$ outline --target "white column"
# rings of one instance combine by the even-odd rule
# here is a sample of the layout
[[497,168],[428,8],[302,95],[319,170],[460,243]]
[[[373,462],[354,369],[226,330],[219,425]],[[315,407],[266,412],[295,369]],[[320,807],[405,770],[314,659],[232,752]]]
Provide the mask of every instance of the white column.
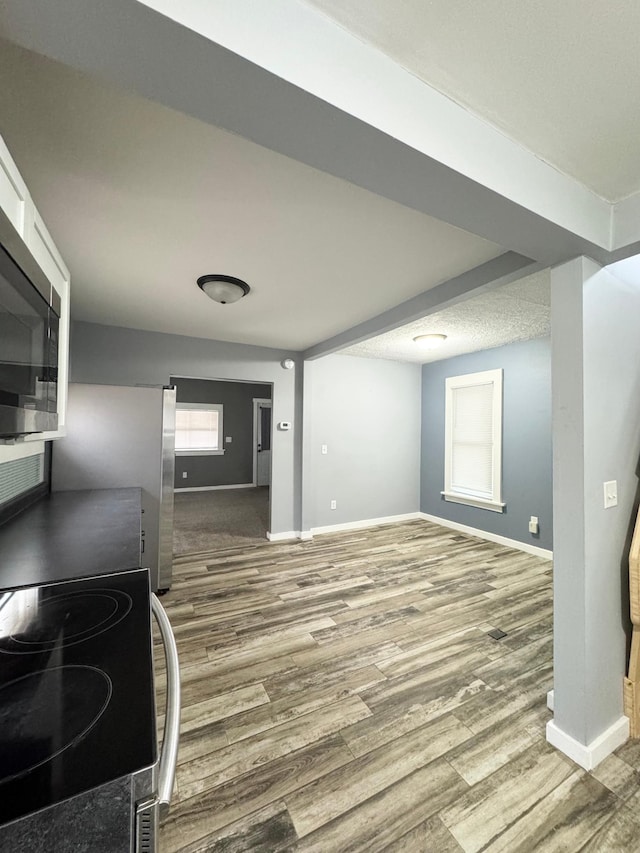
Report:
[[[554,474],[554,716],[547,729],[548,740],[588,770],[593,767],[628,737],[628,720],[623,714],[623,680],[626,664],[626,630],[629,626],[626,563],[633,510],[638,488],[637,472],[640,447],[640,287],[624,283],[589,259],[582,256],[552,270],[552,358]],[[604,481],[617,480],[618,506],[604,509]]]

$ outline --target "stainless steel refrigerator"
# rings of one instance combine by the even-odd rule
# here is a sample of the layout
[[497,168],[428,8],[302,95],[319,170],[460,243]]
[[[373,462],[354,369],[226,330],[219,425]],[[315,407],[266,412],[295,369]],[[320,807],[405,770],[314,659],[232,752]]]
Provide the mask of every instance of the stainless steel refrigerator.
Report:
[[136,487],[141,487],[143,544],[142,565],[150,569],[152,590],[165,591],[171,586],[173,546],[173,515],[175,452],[175,420],[176,392],[174,387],[135,387],[71,383],[68,390],[67,435],[54,443],[52,466],[52,491]]

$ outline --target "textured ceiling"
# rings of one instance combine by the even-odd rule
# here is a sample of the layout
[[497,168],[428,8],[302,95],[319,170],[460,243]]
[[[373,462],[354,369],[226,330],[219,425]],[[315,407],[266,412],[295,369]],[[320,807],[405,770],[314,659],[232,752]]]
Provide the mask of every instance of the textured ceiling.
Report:
[[364,41],[375,46],[416,75],[494,125],[563,172],[574,177],[608,200],[618,200],[640,190],[640,163],[635,142],[640,135],[640,55],[637,36],[640,31],[640,4],[632,0],[612,0],[606,3],[581,0],[482,0],[304,0]]
[[[214,127],[97,81],[6,42],[0,44],[0,129],[72,274],[72,317],[86,321],[214,339],[302,350],[502,253],[496,245]],[[221,306],[208,300],[194,283],[197,275],[220,272],[247,280],[252,294],[234,305]]]
[[[550,335],[550,273],[547,269],[500,288],[462,302],[400,328],[342,350],[341,354],[403,361],[423,364],[518,341]],[[430,351],[422,349],[413,341],[414,336],[431,333],[447,334],[447,339],[441,347]]]

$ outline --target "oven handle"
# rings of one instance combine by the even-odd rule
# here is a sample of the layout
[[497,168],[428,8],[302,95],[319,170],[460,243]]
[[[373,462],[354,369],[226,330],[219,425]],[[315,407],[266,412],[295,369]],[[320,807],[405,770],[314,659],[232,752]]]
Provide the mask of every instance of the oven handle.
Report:
[[161,816],[165,815],[169,808],[175,780],[179,741],[180,721],[180,681],[179,664],[176,641],[167,614],[156,595],[152,593],[151,600],[152,610],[161,634],[166,662],[167,680],[165,721],[158,776],[158,802]]

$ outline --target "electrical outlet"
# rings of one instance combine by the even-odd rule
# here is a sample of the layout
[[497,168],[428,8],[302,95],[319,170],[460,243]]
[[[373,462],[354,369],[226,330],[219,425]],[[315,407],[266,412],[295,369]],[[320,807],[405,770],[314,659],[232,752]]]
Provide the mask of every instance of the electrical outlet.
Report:
[[337,508],[337,501],[335,500],[331,500],[330,505],[330,509],[332,510],[336,510]]
[[182,477],[183,479],[187,479],[188,475],[187,471],[183,471],[182,473]]
[[225,443],[231,443],[232,441],[232,437],[230,436],[226,436],[225,439]]
[[529,523],[529,532],[532,534],[538,534],[539,530],[539,521],[538,517],[532,516],[531,515]]

